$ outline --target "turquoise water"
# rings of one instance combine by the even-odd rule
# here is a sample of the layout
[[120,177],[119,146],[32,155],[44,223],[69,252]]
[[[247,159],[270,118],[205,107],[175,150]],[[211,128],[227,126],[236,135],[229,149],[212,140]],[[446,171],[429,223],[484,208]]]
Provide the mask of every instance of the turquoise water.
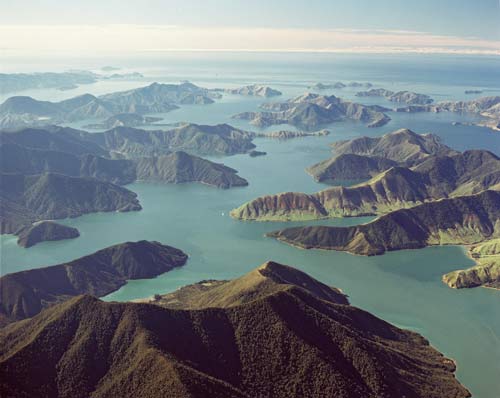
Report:
[[[375,257],[364,257],[336,252],[300,250],[264,237],[266,232],[293,224],[237,222],[227,215],[231,209],[259,195],[292,190],[312,193],[327,186],[313,181],[304,168],[331,156],[328,144],[336,140],[363,135],[376,136],[405,126],[419,132],[433,132],[440,135],[447,144],[457,149],[484,148],[500,153],[500,135],[485,128],[451,125],[452,121],[468,121],[467,117],[447,114],[391,114],[393,120],[383,128],[369,129],[358,123],[340,123],[330,126],[331,136],[299,138],[287,141],[277,141],[263,138],[255,140],[257,149],[267,151],[267,156],[252,158],[242,155],[214,159],[237,169],[249,182],[250,186],[225,191],[196,184],[171,185],[133,184],[127,187],[137,193],[144,209],[140,212],[95,214],[62,221],[81,230],[81,237],[73,240],[43,243],[29,249],[18,248],[12,235],[1,236],[1,274],[67,261],[122,241],[145,239],[156,240],[183,249],[191,256],[185,266],[150,280],[135,280],[108,296],[106,300],[128,300],[170,291],[186,284],[209,278],[224,279],[240,276],[269,259],[298,267],[324,282],[343,289],[350,297],[352,303],[398,325],[422,333],[435,346],[458,363],[457,377],[479,398],[497,398],[500,391],[500,292],[489,289],[451,290],[440,281],[441,275],[448,271],[473,265],[462,248],[454,246],[395,252]],[[466,85],[499,91],[498,60],[489,59],[456,61],[412,58],[416,65],[407,59],[401,64],[374,59],[370,63],[349,65],[347,58],[334,60],[317,57],[301,65],[283,60],[261,63],[251,59],[222,61],[208,60],[205,65],[182,67],[188,60],[179,60],[171,66],[130,64],[130,69],[143,72],[153,80],[176,81],[186,78],[208,86],[225,86],[255,82],[268,82],[283,91],[285,98],[302,93],[308,84],[320,80],[385,81],[387,88],[409,88],[444,99],[460,95]],[[234,113],[255,109],[265,100],[226,96],[221,102],[207,106],[188,106],[164,115],[166,122],[187,121],[202,123],[231,123],[242,128],[254,128],[243,121],[235,121],[230,118]],[[368,217],[317,221],[328,225],[349,225],[370,221]],[[57,98],[52,90],[33,91],[46,100],[71,96],[71,92],[57,92]],[[105,92],[111,87],[99,83],[79,88],[95,93]],[[116,82],[112,88],[126,88],[145,84],[140,82]],[[355,90],[344,90],[335,94],[353,98]],[[455,73],[447,73],[452,66]]]

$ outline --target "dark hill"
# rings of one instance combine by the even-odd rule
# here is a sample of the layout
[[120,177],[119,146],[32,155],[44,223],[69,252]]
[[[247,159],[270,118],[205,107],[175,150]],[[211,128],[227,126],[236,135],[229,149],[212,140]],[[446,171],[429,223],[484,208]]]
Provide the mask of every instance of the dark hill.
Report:
[[70,217],[74,217],[93,212],[126,211],[141,210],[136,194],[122,187],[91,178],[72,177],[60,174],[50,173],[35,175],[26,175],[2,173],[0,177],[1,219],[1,233],[14,233],[23,227],[39,220],[58,219]]
[[497,236],[500,232],[500,192],[491,190],[469,196],[463,196],[426,203],[409,209],[403,209],[391,212],[374,220],[370,223],[347,227],[314,226],[290,228],[270,233],[268,235],[286,243],[307,249],[312,248],[345,251],[356,254],[367,255],[379,255],[387,251],[420,248],[430,245],[451,244],[469,244],[481,242]]
[[132,279],[152,278],[168,271],[175,267],[184,265],[187,259],[187,255],[178,249],[155,242],[140,241],[120,244],[100,250],[90,255],[62,264],[9,274],[0,278],[1,301],[0,306],[0,325],[3,326],[10,322],[31,317],[39,313],[42,309],[81,294],[89,294],[100,297],[109,294],[125,284],[127,280]]
[[414,167],[393,167],[364,183],[348,187],[334,187],[312,194],[290,192],[260,197],[249,202],[232,211],[231,216],[238,219],[266,221],[271,220],[292,220],[383,214],[397,209],[410,207],[433,200],[477,193],[487,189],[500,189],[500,159],[492,153],[484,150],[471,150],[460,154],[448,156],[428,156]]
[[[273,263],[262,266],[255,274],[258,279],[279,278],[278,288],[244,300],[245,304],[193,310],[177,310],[150,304],[118,303],[105,303],[88,296],[79,297],[48,309],[32,319],[11,325],[0,332],[0,389],[2,396],[31,397],[194,397],[343,397],[348,398],[385,397],[459,398],[471,396],[454,378],[455,365],[429,345],[419,334],[399,329],[359,309],[334,299],[338,293],[292,269]],[[246,297],[244,286],[234,286],[236,295]],[[311,286],[295,284],[304,280],[309,281]],[[325,293],[319,297],[318,288]]]
[[76,238],[80,236],[79,231],[75,228],[67,226],[51,221],[41,221],[23,228],[15,233],[18,235],[18,245],[27,248],[31,247],[41,242],[48,241],[53,241]]

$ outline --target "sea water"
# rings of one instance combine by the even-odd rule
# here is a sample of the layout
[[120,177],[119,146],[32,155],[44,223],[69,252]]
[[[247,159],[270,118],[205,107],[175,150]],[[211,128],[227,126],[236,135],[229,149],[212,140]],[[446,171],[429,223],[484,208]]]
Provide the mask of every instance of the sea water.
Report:
[[[229,217],[230,210],[260,195],[288,191],[315,192],[328,186],[314,182],[304,168],[332,156],[329,144],[340,139],[347,139],[362,135],[376,136],[401,128],[409,128],[419,133],[432,132],[439,135],[445,143],[459,150],[488,149],[500,155],[500,133],[481,127],[452,125],[453,121],[467,122],[472,120],[469,116],[441,113],[404,114],[390,113],[392,121],[380,128],[370,129],[361,123],[347,122],[331,124],[329,136],[300,138],[284,141],[262,138],[254,140],[258,150],[266,151],[268,155],[254,158],[244,155],[210,158],[234,168],[250,182],[248,187],[221,190],[197,184],[174,185],[135,183],[126,187],[137,193],[143,208],[140,212],[91,214],[61,222],[79,228],[81,235],[78,239],[56,242],[45,242],[28,249],[18,248],[14,235],[1,236],[1,274],[69,261],[116,243],[143,239],[154,240],[180,248],[190,255],[186,265],[153,279],[132,281],[104,299],[123,301],[171,291],[183,285],[205,279],[225,279],[238,277],[270,259],[297,267],[323,282],[340,288],[349,296],[351,303],[399,326],[419,332],[443,353],[458,362],[457,378],[478,398],[494,398],[500,396],[500,291],[482,288],[454,290],[441,283],[443,273],[473,265],[461,246],[431,247],[426,249],[392,252],[382,256],[366,257],[331,251],[301,250],[265,237],[264,233],[289,226],[314,223],[265,223],[236,221]],[[99,61],[66,60],[67,64],[58,62],[57,67],[89,69],[111,64],[143,73],[145,78],[138,81],[104,81],[63,92],[55,90],[28,90],[25,94],[46,100],[59,100],[86,92],[97,95],[112,91],[139,87],[154,81],[171,82],[186,80],[207,87],[235,87],[243,84],[264,83],[283,91],[283,99],[304,93],[314,82],[367,81],[392,90],[411,90],[430,95],[437,100],[475,98],[462,93],[467,88],[484,89],[484,95],[500,95],[500,63],[498,58],[482,58],[423,56],[396,56],[384,57],[316,55],[208,55],[192,54],[144,60],[119,59]],[[212,124],[229,123],[239,128],[257,130],[245,121],[235,120],[230,117],[239,112],[256,110],[265,99],[226,95],[223,99],[206,106],[187,106],[163,115],[163,123],[183,121]],[[362,102],[394,106],[382,99],[355,98],[356,89],[343,89],[324,92]],[[371,221],[370,217],[315,221],[314,224],[351,225]],[[40,63],[46,70],[57,70],[56,65]],[[293,129],[289,126],[275,126],[262,130]],[[14,62],[7,68],[16,69]]]

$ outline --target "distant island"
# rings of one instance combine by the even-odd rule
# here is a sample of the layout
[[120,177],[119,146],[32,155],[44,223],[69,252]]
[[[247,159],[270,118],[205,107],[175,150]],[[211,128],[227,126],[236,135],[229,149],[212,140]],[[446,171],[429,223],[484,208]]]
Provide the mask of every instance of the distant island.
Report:
[[[92,84],[100,80],[123,78],[132,79],[139,79],[145,77],[137,72],[126,74],[103,75],[87,71],[74,70],[76,71],[58,72],[24,73],[0,73],[0,93],[10,93],[33,89],[51,89],[68,90],[76,88],[80,85]],[[113,71],[118,69],[105,69],[100,69],[105,72]]]
[[474,124],[490,128],[493,130],[500,131],[500,96],[491,96],[489,97],[482,97],[468,101],[444,101],[429,105],[414,105],[394,109],[398,112],[407,112],[411,113],[420,112],[433,112],[437,113],[442,112],[452,112],[460,114],[469,114],[481,117],[483,119],[474,123]]
[[314,90],[340,89],[345,88],[345,87],[349,87],[353,88],[362,87],[369,88],[373,86],[373,84],[368,82],[361,83],[359,82],[353,82],[345,83],[341,82],[331,83],[325,83],[319,82],[307,88]]
[[[130,396],[151,396],[151,391],[170,396],[185,396],[187,390],[192,398],[217,397],[240,398],[254,396],[282,398],[328,396],[364,397],[395,396],[438,398],[446,397],[465,398],[471,395],[454,377],[455,364],[432,347],[426,339],[414,332],[400,329],[362,310],[352,306],[338,289],[327,286],[298,270],[273,262],[268,262],[243,277],[230,281],[212,281],[186,287],[171,295],[160,296],[151,303],[106,303],[88,295],[75,297],[45,310],[32,319],[9,326],[0,333],[0,342],[4,354],[0,361],[2,380],[0,391],[2,395],[31,396],[38,391],[45,391],[47,396]],[[43,373],[36,361],[43,357]],[[84,266],[77,264],[79,271],[83,272]],[[67,385],[59,380],[72,380]]]
[[346,101],[332,95],[326,96],[309,93],[303,95],[284,102],[268,103],[261,106],[265,111],[259,112],[245,112],[232,116],[237,119],[249,120],[251,124],[261,127],[267,127],[273,125],[288,124],[308,130],[312,130],[325,125],[347,119],[360,121],[368,124],[368,127],[378,127],[386,124],[390,119],[386,114],[375,108]]
[[368,91],[363,91],[356,93],[356,97],[384,97],[392,102],[405,103],[409,105],[424,105],[431,104],[434,100],[427,95],[408,91],[402,91],[396,92],[380,88],[378,89],[372,89]]
[[322,129],[317,131],[299,131],[281,130],[268,133],[256,133],[254,136],[262,138],[273,138],[277,139],[284,140],[301,137],[316,136],[325,136],[330,134],[329,130]]
[[85,94],[58,102],[41,101],[25,96],[17,96],[8,98],[0,107],[0,128],[18,128],[26,126],[36,126],[91,119],[108,119],[118,114],[129,113],[144,114],[169,112],[184,104],[198,104],[202,105],[214,103],[214,98],[220,98],[220,94],[210,90],[202,88],[187,82],[178,85],[153,83],[148,86],[135,89],[102,95],[98,97],[90,94]]
[[3,291],[8,293],[0,297],[0,327],[15,321],[32,317],[37,314],[45,308],[82,294],[91,294],[99,297],[104,296],[116,290],[127,283],[127,280],[136,279],[152,278],[185,264],[187,260],[187,255],[178,249],[155,242],[144,241],[121,243],[101,250],[94,253],[67,263],[8,274],[0,277],[0,285]]
[[481,94],[484,92],[481,90],[466,90],[465,89],[464,94]]
[[256,84],[251,84],[253,85],[249,85],[236,88],[214,89],[213,91],[219,92],[223,92],[229,94],[235,95],[252,96],[264,97],[266,98],[283,95],[280,91],[272,88],[268,86]]
[[313,248],[344,251],[362,255],[379,255],[388,251],[420,248],[431,245],[456,244],[477,244],[471,250],[478,255],[478,265],[467,270],[453,272],[444,276],[443,280],[452,287],[471,287],[482,285],[493,287],[500,287],[500,264],[498,260],[498,239],[491,241],[500,234],[500,191],[487,190],[474,195],[462,196],[425,203],[411,208],[394,211],[380,217],[369,223],[350,227],[311,226],[290,228],[266,234],[288,244],[307,249]]

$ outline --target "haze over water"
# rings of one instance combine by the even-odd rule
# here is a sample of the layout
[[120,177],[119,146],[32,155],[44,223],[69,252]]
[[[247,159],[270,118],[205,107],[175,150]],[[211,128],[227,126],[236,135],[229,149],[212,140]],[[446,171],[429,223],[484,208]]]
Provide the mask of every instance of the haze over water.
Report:
[[[500,155],[500,134],[486,128],[451,125],[453,121],[468,121],[468,117],[444,113],[405,114],[391,113],[392,122],[380,128],[370,129],[361,124],[349,122],[330,125],[330,136],[299,138],[283,142],[261,138],[254,140],[258,150],[267,151],[267,156],[253,158],[243,155],[212,159],[237,169],[250,185],[244,188],[221,190],[196,184],[164,185],[137,183],[126,187],[137,193],[144,210],[131,213],[92,214],[62,222],[80,229],[81,237],[73,240],[41,243],[29,249],[18,248],[14,236],[2,236],[2,274],[67,261],[116,243],[145,239],[154,240],[180,248],[190,255],[187,265],[153,279],[132,281],[105,299],[123,301],[171,291],[183,285],[205,279],[226,279],[240,276],[269,259],[298,267],[325,283],[338,287],[348,294],[352,303],[392,323],[421,333],[444,354],[456,360],[458,365],[457,378],[479,398],[496,398],[500,391],[500,291],[482,288],[454,290],[440,282],[443,273],[473,265],[462,247],[453,246],[394,252],[374,257],[364,257],[336,252],[296,249],[263,236],[267,232],[300,223],[258,223],[234,221],[229,216],[229,211],[246,201],[261,195],[286,191],[314,192],[327,186],[315,182],[303,169],[330,156],[329,143],[362,135],[376,136],[405,127],[419,133],[431,132],[440,136],[446,144],[458,150],[487,149]],[[314,54],[203,54],[197,53],[147,59],[69,60],[60,63],[39,61],[42,68],[51,71],[75,68],[96,70],[108,64],[143,73],[146,78],[137,81],[101,82],[67,91],[35,90],[24,93],[38,99],[58,100],[84,93],[98,94],[147,85],[151,82],[175,82],[187,80],[204,87],[230,87],[254,83],[267,84],[283,92],[283,99],[304,93],[308,86],[317,82],[358,81],[393,90],[410,90],[430,95],[437,100],[476,98],[464,95],[464,89],[483,89],[483,95],[500,95],[500,59],[491,57],[417,56],[357,56]],[[246,122],[230,119],[238,112],[255,110],[264,100],[225,95],[222,100],[207,106],[187,106],[163,115],[164,122],[229,123],[240,128],[257,130]],[[323,224],[350,225],[370,221],[367,217],[318,221]],[[353,99],[357,89],[346,89],[323,92]],[[25,64],[12,63],[1,66],[5,70],[29,72]],[[369,98],[356,101],[388,105],[384,100]],[[289,126],[276,126],[265,130],[294,129]],[[9,95],[0,95],[0,102],[4,100]]]

